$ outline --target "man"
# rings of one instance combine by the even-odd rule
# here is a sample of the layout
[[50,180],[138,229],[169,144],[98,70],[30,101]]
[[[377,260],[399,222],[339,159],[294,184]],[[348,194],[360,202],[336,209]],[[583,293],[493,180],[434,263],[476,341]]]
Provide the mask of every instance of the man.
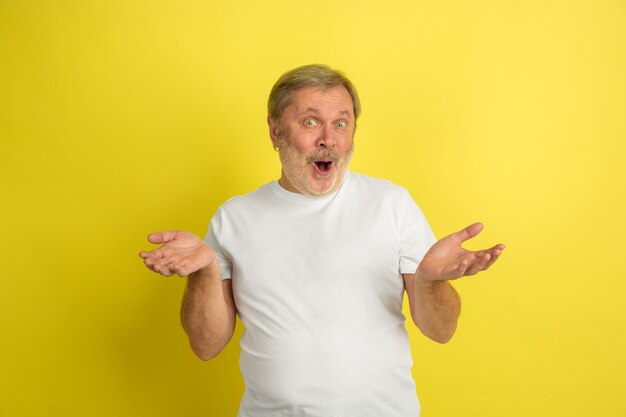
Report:
[[427,337],[444,344],[455,332],[461,301],[449,281],[487,269],[500,255],[504,245],[474,252],[463,249],[461,243],[479,233],[483,226],[479,222],[436,242],[426,220],[406,190],[393,184],[347,171],[353,148],[353,138],[361,106],[354,85],[340,73],[322,65],[309,65],[285,73],[273,87],[268,104],[268,122],[272,143],[279,153],[282,169],[280,178],[247,195],[232,198],[220,207],[212,220],[205,241],[186,231],[153,232],[148,241],[163,245],[154,251],[139,254],[150,269],[166,276],[188,276],[181,312],[183,325],[194,352],[205,361],[217,355],[232,338],[237,314],[245,326],[240,363],[246,386],[239,412],[240,417],[301,416],[406,417],[419,415],[419,406],[411,373],[412,361],[402,311],[403,293],[407,292],[413,322]]

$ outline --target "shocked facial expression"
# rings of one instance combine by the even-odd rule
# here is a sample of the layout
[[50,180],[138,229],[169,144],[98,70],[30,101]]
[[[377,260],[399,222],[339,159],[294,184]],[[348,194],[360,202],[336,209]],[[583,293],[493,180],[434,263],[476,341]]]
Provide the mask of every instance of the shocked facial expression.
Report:
[[306,87],[292,93],[290,103],[282,112],[279,125],[269,119],[270,133],[274,145],[278,150],[282,165],[282,171],[279,183],[282,187],[290,191],[316,197],[330,194],[338,190],[342,183],[352,154],[355,123],[352,98],[344,86],[330,88]]

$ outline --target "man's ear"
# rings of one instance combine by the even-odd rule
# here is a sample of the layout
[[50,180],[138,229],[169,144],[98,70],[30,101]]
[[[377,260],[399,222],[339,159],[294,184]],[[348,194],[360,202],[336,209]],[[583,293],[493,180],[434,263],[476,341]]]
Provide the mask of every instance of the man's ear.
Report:
[[277,124],[269,115],[267,118],[267,122],[268,124],[270,137],[273,145],[274,149],[277,149],[279,140],[279,128]]

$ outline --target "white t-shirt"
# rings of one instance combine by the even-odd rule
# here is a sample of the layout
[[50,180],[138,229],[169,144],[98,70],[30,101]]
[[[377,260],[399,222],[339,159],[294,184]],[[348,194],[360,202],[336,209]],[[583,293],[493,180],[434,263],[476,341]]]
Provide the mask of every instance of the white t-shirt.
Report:
[[237,312],[245,327],[241,342],[240,365],[246,387],[239,411],[239,417],[368,417],[414,417],[419,415],[419,404],[411,374],[412,363],[402,306],[404,285],[401,273],[414,273],[420,260],[435,240],[427,221],[406,190],[387,181],[347,172],[342,187],[332,195],[316,198],[287,191],[275,181],[262,186],[255,192],[230,199],[220,207],[212,220],[205,240],[216,252],[224,279],[231,278]]

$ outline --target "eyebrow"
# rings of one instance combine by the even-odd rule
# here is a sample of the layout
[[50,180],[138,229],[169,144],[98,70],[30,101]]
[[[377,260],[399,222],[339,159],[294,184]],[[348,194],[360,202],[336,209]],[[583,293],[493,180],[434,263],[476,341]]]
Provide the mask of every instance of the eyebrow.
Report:
[[[301,113],[307,113],[311,112],[319,114],[320,111],[318,109],[314,108],[307,108],[306,110]],[[343,110],[337,113],[340,115],[350,115],[350,112],[347,110]]]

